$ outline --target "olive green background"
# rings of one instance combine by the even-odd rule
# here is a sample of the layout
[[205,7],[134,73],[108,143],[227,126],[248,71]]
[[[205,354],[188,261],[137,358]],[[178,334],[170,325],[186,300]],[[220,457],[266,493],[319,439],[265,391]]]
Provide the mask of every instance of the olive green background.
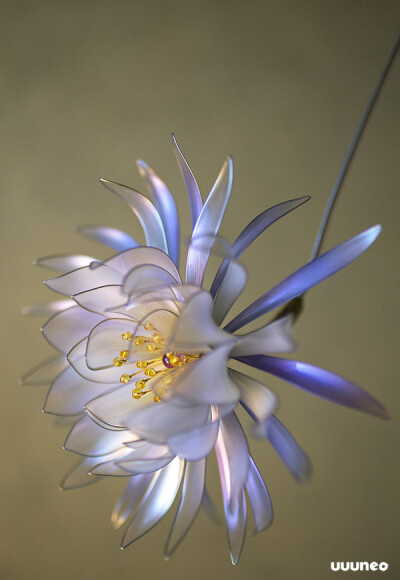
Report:
[[[398,268],[400,59],[395,64],[347,180],[328,235],[326,249],[379,222],[384,230],[376,244],[355,263],[308,293],[305,312],[294,330],[300,345],[297,357],[350,377],[382,401],[394,415],[389,423],[320,400],[283,382],[263,378],[281,396],[279,415],[312,459],[314,470],[311,482],[299,487],[266,444],[253,442],[254,455],[267,482],[275,506],[275,522],[269,530],[252,538],[250,532],[238,567],[230,565],[224,527],[217,528],[202,513],[171,562],[163,561],[162,552],[172,515],[124,553],[119,548],[121,533],[111,530],[109,515],[123,483],[109,479],[85,489],[60,494],[58,483],[75,458],[61,449],[66,430],[52,428],[52,417],[40,414],[46,388],[18,387],[16,377],[52,352],[39,333],[40,320],[20,317],[22,305],[54,298],[41,282],[52,274],[31,266],[33,257],[60,252],[79,252],[105,258],[108,252],[73,233],[76,224],[102,223],[121,228],[140,238],[138,222],[125,205],[96,182],[100,176],[144,189],[133,162],[141,156],[166,180],[178,201],[183,235],[189,234],[188,206],[169,136],[173,130],[198,179],[203,195],[207,194],[227,153],[233,154],[235,165],[234,191],[221,230],[231,242],[252,217],[270,205],[308,193],[312,200],[270,228],[242,257],[249,272],[249,284],[239,303],[242,307],[307,261],[320,216],[356,125],[400,26],[400,3],[388,0],[226,1],[27,1],[0,2],[1,146],[2,372],[0,510],[0,578],[10,580],[115,579],[194,579],[213,578],[291,580],[330,578],[330,561],[386,561],[391,566],[385,577],[399,577],[398,523],[399,457],[399,340]],[[210,485],[218,500],[218,483],[213,466]]]

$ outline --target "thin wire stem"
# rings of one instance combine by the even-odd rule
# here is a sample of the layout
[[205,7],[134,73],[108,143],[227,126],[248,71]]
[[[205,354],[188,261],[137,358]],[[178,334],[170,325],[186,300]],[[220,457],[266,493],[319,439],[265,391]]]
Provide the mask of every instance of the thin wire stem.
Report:
[[389,71],[391,67],[400,45],[400,35],[399,35],[379,77],[369,101],[354,135],[330,195],[319,227],[310,258],[310,261],[314,260],[320,253],[321,249],[327,230],[332,212],[347,173],[371,114]]

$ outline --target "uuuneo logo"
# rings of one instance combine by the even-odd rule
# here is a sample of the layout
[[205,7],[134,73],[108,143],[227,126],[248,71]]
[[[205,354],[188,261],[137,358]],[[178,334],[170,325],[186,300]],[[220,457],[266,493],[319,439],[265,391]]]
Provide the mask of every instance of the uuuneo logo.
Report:
[[378,563],[374,562],[369,563],[367,562],[331,562],[331,570],[336,571],[375,571],[379,570],[384,572],[389,568],[389,564],[385,562]]

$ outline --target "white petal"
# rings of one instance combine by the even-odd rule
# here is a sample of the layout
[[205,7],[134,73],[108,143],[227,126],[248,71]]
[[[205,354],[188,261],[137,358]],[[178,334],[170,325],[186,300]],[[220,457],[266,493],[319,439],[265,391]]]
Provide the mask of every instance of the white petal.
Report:
[[107,316],[118,317],[108,312],[121,306],[126,302],[126,296],[123,295],[122,290],[123,287],[119,285],[109,285],[91,289],[73,296],[73,300],[80,306],[89,311]]
[[48,302],[40,303],[23,307],[21,310],[22,315],[37,317],[46,317],[51,316],[59,312],[76,305],[73,299],[66,299],[64,300],[60,300]]
[[258,381],[233,369],[229,369],[229,374],[232,380],[236,383],[240,390],[240,398],[241,402],[246,409],[252,416],[256,420],[260,422],[264,421],[274,413],[278,404],[278,399],[274,393],[267,387]]
[[158,266],[148,264],[139,266],[130,271],[124,281],[124,292],[126,295],[139,294],[145,291],[150,291],[176,284],[177,280],[168,272],[164,269]]
[[93,464],[93,458],[83,458],[70,469],[65,476],[60,484],[60,490],[65,491],[82,487],[96,483],[102,479],[101,477],[96,477],[89,474],[90,469]]
[[42,332],[47,341],[55,348],[66,354],[72,347],[89,334],[93,327],[103,320],[102,316],[85,310],[79,306],[75,306],[56,314],[48,320],[42,328]]
[[131,431],[125,430],[115,431],[103,429],[85,414],[73,427],[66,438],[64,445],[65,449],[82,455],[91,456],[97,456],[102,455],[116,451],[122,446],[124,442],[138,438]]
[[121,252],[138,246],[138,242],[129,235],[119,229],[103,226],[90,226],[78,226],[76,229],[78,233],[87,238],[108,246],[116,251]]
[[88,368],[86,360],[87,339],[85,338],[74,346],[67,355],[67,358],[70,364],[80,376],[95,383],[102,383],[112,385],[119,385],[120,383],[121,369],[114,366],[98,370],[92,370]]
[[174,454],[189,461],[197,461],[206,457],[214,448],[217,438],[219,426],[218,420],[209,423],[203,427],[186,433],[174,436],[168,439],[167,443]]
[[93,262],[99,262],[96,258],[84,255],[75,255],[61,254],[59,255],[53,255],[41,257],[34,260],[34,264],[41,267],[57,271],[63,273],[69,272],[87,266]]
[[217,324],[221,324],[235,302],[245,287],[247,282],[247,273],[245,268],[237,262],[231,261],[228,265],[226,273],[221,283],[215,300],[214,309],[214,317]]
[[26,386],[36,386],[45,385],[51,383],[57,375],[63,371],[68,365],[68,361],[64,355],[59,356],[48,359],[35,366],[18,379],[19,384],[22,384]]
[[295,350],[296,344],[291,335],[292,321],[291,314],[282,318],[277,319],[263,327],[255,331],[240,336],[238,341],[233,348],[231,355],[232,357],[237,356],[260,354],[278,354]]
[[136,248],[119,253],[105,261],[105,264],[121,273],[121,274],[126,275],[133,269],[139,266],[149,264],[157,266],[164,269],[172,275],[174,279],[180,283],[180,276],[175,265],[169,256],[164,252],[154,247],[147,247],[141,246]]
[[81,292],[102,286],[108,285],[121,284],[123,275],[106,264],[98,263],[94,265],[87,266],[45,281],[46,286],[52,290],[68,296],[72,296]]
[[126,547],[131,543],[146,533],[160,521],[170,508],[178,491],[182,477],[183,463],[179,458],[176,458],[165,467],[155,474],[149,487],[131,523],[125,533],[122,542],[122,547]]
[[260,532],[268,528],[272,524],[273,518],[273,509],[269,494],[264,482],[252,458],[250,457],[248,476],[246,482],[246,489],[252,508],[255,526],[255,532]]
[[152,472],[151,474],[142,474],[129,478],[129,481],[124,491],[117,502],[112,513],[111,522],[114,528],[117,529],[122,526],[136,508],[143,497],[148,487],[153,476]]

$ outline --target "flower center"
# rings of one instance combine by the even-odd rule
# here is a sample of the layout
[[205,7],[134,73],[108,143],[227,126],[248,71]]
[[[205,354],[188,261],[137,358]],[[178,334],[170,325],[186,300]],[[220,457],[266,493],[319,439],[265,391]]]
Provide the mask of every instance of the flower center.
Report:
[[[135,383],[135,387],[132,391],[132,398],[139,399],[144,395],[152,391],[146,388],[152,385],[147,383],[157,376],[169,374],[179,367],[181,367],[198,359],[202,355],[196,354],[187,354],[172,352],[167,352],[161,356],[148,360],[141,360],[136,362],[136,366],[139,370],[132,374],[122,374],[119,381],[124,384],[128,384],[135,375],[143,374]],[[144,348],[148,352],[156,352],[162,350],[165,343],[165,339],[160,332],[155,329],[153,324],[147,322],[143,327],[148,332],[154,332],[151,336],[134,335],[130,332],[126,332],[121,335],[122,340],[133,343],[131,349],[124,349],[120,351],[120,355],[114,358],[113,365],[117,367],[122,367],[128,360],[130,350],[135,346]],[[154,402],[161,402],[159,394],[153,396]],[[166,380],[166,384],[172,382]],[[162,393],[166,392],[165,387]]]

